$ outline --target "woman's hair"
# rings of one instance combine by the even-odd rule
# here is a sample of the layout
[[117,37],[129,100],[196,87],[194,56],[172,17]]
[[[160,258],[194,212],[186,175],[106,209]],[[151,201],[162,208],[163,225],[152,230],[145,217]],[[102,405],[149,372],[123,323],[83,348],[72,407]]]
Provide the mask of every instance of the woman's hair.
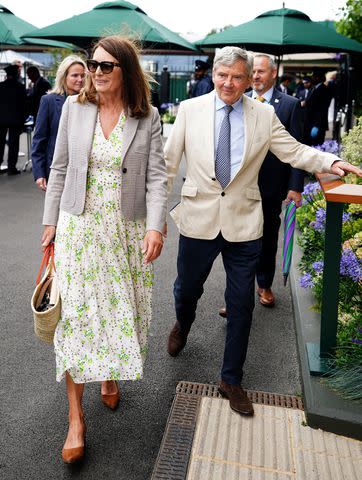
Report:
[[[116,62],[121,65],[122,79],[122,86],[119,93],[123,106],[125,112],[129,112],[130,116],[137,118],[144,118],[150,113],[150,84],[153,80],[151,76],[144,72],[141,66],[139,57],[140,55],[139,50],[134,41],[117,35],[113,35],[102,38],[93,47],[92,56],[98,47],[102,47],[107,52],[115,58]],[[82,103],[89,102],[97,104],[98,100],[97,93],[90,76],[87,76],[84,88],[78,97],[78,102]]]
[[73,55],[65,57],[59,65],[57,70],[54,87],[49,93],[53,93],[62,95],[66,93],[66,78],[68,73],[71,66],[78,64],[86,69],[86,65],[84,61],[81,57]]

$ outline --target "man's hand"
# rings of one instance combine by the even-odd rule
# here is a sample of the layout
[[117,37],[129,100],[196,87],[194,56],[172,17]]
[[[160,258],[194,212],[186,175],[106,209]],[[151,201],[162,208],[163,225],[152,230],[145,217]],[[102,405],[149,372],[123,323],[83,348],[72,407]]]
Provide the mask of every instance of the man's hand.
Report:
[[47,225],[44,227],[44,231],[41,240],[42,251],[45,251],[45,249],[55,237],[56,229],[56,227],[51,225]]
[[47,189],[47,182],[45,178],[39,178],[36,180],[36,184],[40,190],[46,191]]
[[150,230],[146,233],[143,244],[144,263],[147,264],[157,259],[161,252],[163,245],[163,240],[162,235],[159,231]]
[[330,169],[330,173],[332,173],[338,175],[342,177],[349,173],[353,173],[360,177],[362,177],[362,170],[359,168],[347,162],[341,161],[335,161],[332,165]]
[[295,204],[297,208],[301,206],[302,204],[302,196],[301,192],[290,190],[289,191],[287,195],[286,202],[288,203],[292,201],[294,201]]

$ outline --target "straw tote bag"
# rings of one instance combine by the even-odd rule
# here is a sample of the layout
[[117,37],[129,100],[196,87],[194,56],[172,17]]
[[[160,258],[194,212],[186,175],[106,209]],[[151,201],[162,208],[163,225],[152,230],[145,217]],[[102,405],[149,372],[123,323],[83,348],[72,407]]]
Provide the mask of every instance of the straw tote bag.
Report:
[[[54,242],[49,244],[44,253],[37,279],[36,284],[37,285],[32,296],[31,303],[34,319],[34,330],[37,337],[41,340],[47,343],[53,343],[54,333],[61,314],[61,303],[57,279],[55,274],[54,251]],[[42,305],[46,305],[46,310],[39,311]],[[41,279],[40,278],[44,267],[46,267],[45,273]]]

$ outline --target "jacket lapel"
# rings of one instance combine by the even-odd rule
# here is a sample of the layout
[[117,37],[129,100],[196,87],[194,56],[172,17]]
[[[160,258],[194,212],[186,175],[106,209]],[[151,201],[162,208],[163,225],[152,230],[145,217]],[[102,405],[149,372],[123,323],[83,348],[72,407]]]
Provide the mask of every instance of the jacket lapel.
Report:
[[276,113],[277,114],[281,104],[282,99],[282,95],[276,88],[273,89],[273,93],[269,104],[273,106]]
[[204,95],[203,98],[205,102],[203,106],[200,110],[200,119],[204,125],[203,132],[205,132],[206,137],[202,140],[205,149],[205,153],[204,158],[211,162],[210,168],[211,176],[214,177],[215,175],[215,122],[215,92],[213,91],[208,94]]
[[256,123],[256,114],[254,110],[254,102],[256,101],[243,94],[243,104],[244,126],[245,135],[244,140],[244,148],[242,161],[241,166],[238,171],[236,175],[238,174],[245,164],[245,160],[248,156],[249,151],[253,142],[253,138],[255,133]]
[[128,115],[126,120],[124,129],[123,142],[121,150],[121,155],[122,163],[132,142],[136,132],[138,125],[139,121],[140,120],[135,118]]
[[86,153],[86,160],[88,161],[90,157],[91,153],[96,122],[98,109],[96,104],[90,103],[86,103],[83,108],[80,109],[81,113],[81,121],[80,125],[82,125],[82,130],[91,133],[84,136],[84,146]]

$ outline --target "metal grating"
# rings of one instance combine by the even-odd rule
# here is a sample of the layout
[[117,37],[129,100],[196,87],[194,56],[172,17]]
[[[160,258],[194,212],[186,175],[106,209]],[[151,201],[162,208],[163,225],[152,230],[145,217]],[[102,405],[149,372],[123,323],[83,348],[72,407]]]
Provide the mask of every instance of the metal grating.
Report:
[[152,480],[185,480],[190,456],[196,423],[197,414],[201,400],[201,396],[177,394],[174,399],[168,419],[164,435],[151,479]]
[[[203,384],[183,381],[178,383],[174,400],[172,404],[165,431],[153,472],[151,480],[185,480],[187,475],[188,463],[189,463],[199,408],[202,397],[212,397],[216,398],[221,397],[218,391],[218,386],[214,384]],[[297,409],[303,410],[303,404],[301,398],[287,395],[281,395],[264,392],[245,390],[253,403]]]
[[[283,395],[260,391],[246,390],[248,397],[253,403],[274,406],[304,410],[302,399],[299,397],[288,395]],[[178,383],[176,390],[176,394],[183,394],[199,396],[216,397],[222,397],[218,392],[218,386],[214,384],[203,384],[183,381]]]

